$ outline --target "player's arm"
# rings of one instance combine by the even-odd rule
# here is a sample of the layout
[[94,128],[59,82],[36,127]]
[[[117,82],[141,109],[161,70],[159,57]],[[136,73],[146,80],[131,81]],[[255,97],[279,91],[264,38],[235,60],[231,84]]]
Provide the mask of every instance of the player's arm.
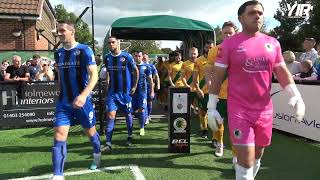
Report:
[[171,77],[172,75],[173,74],[171,65],[169,66],[168,75],[168,79],[171,86],[174,87],[175,86],[173,82]]
[[151,97],[154,97],[154,84],[153,80],[152,75],[148,75],[150,76],[147,76],[148,84],[149,82],[150,86]]
[[296,118],[298,121],[302,121],[303,118],[305,113],[305,105],[302,98],[300,93],[296,86],[292,77],[291,74],[284,63],[280,65],[275,67],[274,70],[275,75],[276,75],[279,82],[282,87],[289,95],[290,96],[289,105],[296,108]]
[[190,87],[187,83],[185,69],[184,65],[182,65],[181,77],[183,78],[181,78],[183,83],[185,87],[189,87],[190,89]]
[[281,47],[279,42],[277,42],[277,44],[275,48],[277,54],[276,55],[276,61],[274,66],[273,71],[277,77],[278,80],[280,84],[289,95],[290,99],[288,104],[296,109],[296,119],[301,122],[303,118],[305,113],[305,105],[303,101],[300,93],[297,88],[291,75],[284,62],[282,55]]
[[84,56],[84,60],[86,64],[87,71],[89,75],[89,80],[88,84],[82,92],[74,99],[73,103],[73,107],[76,108],[81,108],[85,104],[87,97],[88,96],[90,95],[98,80],[98,74],[97,65],[96,65],[94,56],[92,50],[88,47],[85,51]]
[[156,82],[155,83],[158,91],[160,88],[160,78],[157,72],[154,76],[154,78]]
[[195,63],[195,65],[193,73],[193,80],[198,96],[202,97],[203,99],[204,95],[204,94],[199,85],[200,81],[199,83],[199,68],[198,64]]
[[91,65],[87,66],[87,70],[89,75],[89,80],[88,84],[85,89],[81,92],[79,96],[76,97],[73,103],[73,107],[76,108],[81,108],[85,104],[87,97],[88,96],[90,95],[98,80],[98,74],[97,67],[94,63],[94,65]]
[[133,82],[130,93],[132,95],[135,93],[139,79],[139,72],[138,68],[134,62],[132,58],[132,64],[131,62],[132,70]]

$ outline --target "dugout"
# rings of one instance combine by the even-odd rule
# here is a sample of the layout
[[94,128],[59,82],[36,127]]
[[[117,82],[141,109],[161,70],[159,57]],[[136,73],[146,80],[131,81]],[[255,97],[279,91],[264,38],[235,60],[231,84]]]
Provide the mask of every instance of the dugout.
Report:
[[103,50],[104,54],[108,53],[107,38],[112,35],[115,36],[119,39],[132,40],[178,40],[183,42],[183,46],[182,51],[183,58],[185,58],[188,53],[189,48],[193,47],[197,47],[199,49],[199,53],[202,54],[203,52],[204,44],[206,40],[210,39],[216,41],[215,33],[211,25],[205,22],[197,20],[175,16],[167,15],[155,15],[151,16],[144,16],[130,17],[120,18],[113,22],[104,40]]

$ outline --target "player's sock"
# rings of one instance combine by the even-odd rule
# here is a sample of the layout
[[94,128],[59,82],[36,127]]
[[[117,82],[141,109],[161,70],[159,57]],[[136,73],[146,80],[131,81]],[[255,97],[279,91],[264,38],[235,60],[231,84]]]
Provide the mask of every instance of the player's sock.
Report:
[[236,180],[251,180],[255,179],[253,177],[253,167],[247,168],[243,167],[238,164],[235,165],[236,171]]
[[128,133],[128,137],[132,137],[133,125],[133,119],[132,114],[127,114],[126,118],[126,122]]
[[236,155],[236,151],[233,145],[232,146],[232,156],[236,158],[237,154]]
[[261,159],[255,159],[255,163],[253,169],[253,174],[254,176],[253,177],[255,178],[258,172],[261,165]]
[[106,130],[106,144],[111,145],[112,136],[115,122],[115,119],[107,119]]
[[100,137],[98,132],[96,132],[91,138],[90,136],[90,140],[93,147],[93,152],[97,154],[100,153]]
[[140,122],[140,128],[144,128],[146,116],[148,114],[144,111],[142,112],[137,113],[139,114]]
[[66,141],[56,141],[55,139],[54,144],[54,145],[52,149],[52,159],[54,175],[58,175],[63,176],[63,174],[64,164],[67,156],[67,152]]
[[148,111],[147,116],[148,118],[151,114],[152,108],[152,102],[148,102],[147,107]]
[[223,124],[218,124],[218,129],[215,133],[214,135],[214,139],[218,141],[216,142],[223,144],[223,140],[224,126]]

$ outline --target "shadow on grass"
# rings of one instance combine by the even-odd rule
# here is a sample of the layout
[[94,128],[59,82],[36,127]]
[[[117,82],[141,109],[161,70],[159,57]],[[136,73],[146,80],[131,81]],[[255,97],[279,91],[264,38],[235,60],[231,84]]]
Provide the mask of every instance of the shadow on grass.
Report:
[[[184,157],[190,157],[209,153],[207,152],[200,152],[202,153],[184,154],[169,154],[165,157],[150,157],[140,158],[142,157],[134,158],[126,158],[108,159],[104,158],[102,162],[102,166],[105,167],[116,166],[120,166],[132,164],[136,164],[141,168],[163,168],[193,170],[209,170],[221,172],[223,177],[222,178],[228,179],[233,176],[232,171],[227,170],[223,168],[219,168],[207,166],[199,165],[176,164],[172,161],[175,159]],[[28,176],[35,176],[39,175],[48,174],[52,171],[51,165],[42,165],[33,167],[27,172],[4,173],[0,174],[0,179],[15,178],[20,178]],[[91,160],[84,160],[80,161],[66,162],[65,165],[65,171],[68,171],[68,169],[83,169],[88,166],[91,162]],[[133,149],[129,151],[138,151],[142,149]],[[118,173],[115,171],[107,171],[110,173]],[[125,151],[121,151],[121,154],[126,153]],[[114,152],[117,153],[119,152]]]

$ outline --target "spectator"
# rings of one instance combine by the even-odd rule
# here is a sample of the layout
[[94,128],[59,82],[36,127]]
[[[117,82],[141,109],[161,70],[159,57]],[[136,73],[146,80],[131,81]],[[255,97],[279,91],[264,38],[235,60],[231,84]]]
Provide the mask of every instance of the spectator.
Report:
[[300,79],[307,78],[311,77],[314,72],[312,65],[312,61],[310,60],[306,60],[302,62],[301,63],[301,70],[302,72],[293,76],[295,80],[296,79]]
[[9,60],[5,59],[6,60],[3,60],[1,64],[5,67],[6,70],[7,68],[10,64]]
[[28,67],[21,64],[21,57],[16,55],[14,55],[12,59],[12,63],[14,64],[7,67],[5,76],[4,80],[7,81],[29,81],[29,78],[30,76]]
[[49,63],[47,61],[43,61],[39,64],[41,65],[40,71],[36,74],[35,79],[37,81],[53,81],[54,79],[54,74],[50,67],[49,68]]
[[53,66],[54,67],[52,71],[53,71],[54,75],[54,80],[56,80],[54,81],[59,80],[58,73],[59,70],[58,69],[57,63],[54,63]]
[[100,54],[95,56],[95,60],[97,65],[98,70],[98,74],[100,74],[101,70],[103,67],[104,62],[103,64],[101,60],[101,55]]
[[313,64],[318,57],[318,53],[317,52],[314,48],[314,47],[316,44],[316,42],[314,38],[305,38],[303,45],[303,49],[306,51],[302,54],[301,54],[300,58],[300,62],[307,60],[311,60]]
[[36,74],[40,71],[41,67],[40,65],[41,59],[41,57],[39,55],[35,54],[36,55],[33,55],[30,66],[29,65],[30,80],[32,81],[36,80],[35,79]]
[[8,60],[3,60],[0,66],[0,81],[4,81],[4,79],[6,72],[7,67],[10,65]]
[[300,66],[300,62],[295,61],[295,56],[293,52],[291,51],[285,51],[283,54],[284,60],[288,69],[293,75],[301,72]]

